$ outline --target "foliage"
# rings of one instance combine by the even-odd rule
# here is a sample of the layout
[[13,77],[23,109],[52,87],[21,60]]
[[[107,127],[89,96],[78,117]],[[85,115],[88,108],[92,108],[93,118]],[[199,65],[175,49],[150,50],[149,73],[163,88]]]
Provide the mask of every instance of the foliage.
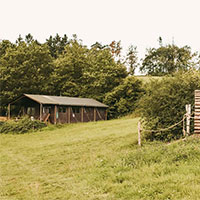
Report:
[[116,87],[110,92],[106,94],[104,101],[105,104],[109,105],[109,116],[110,118],[114,118],[118,117],[123,116],[134,111],[136,107],[136,103],[143,91],[142,86],[142,82],[138,79],[133,76],[130,76],[123,80],[123,81],[120,85]]
[[86,55],[87,51],[88,51],[86,47],[80,44],[79,44],[77,40],[74,40],[65,46],[65,52],[56,59],[54,60],[53,65],[55,66],[54,71],[52,75],[52,82],[54,94],[58,95],[75,96],[79,96],[81,87],[79,87],[83,85],[82,78],[83,74],[83,70],[87,65],[87,60]]
[[[190,104],[194,105],[194,91],[200,88],[200,73],[196,71],[189,71],[185,73],[177,73],[172,77],[165,77],[159,80],[153,80],[146,84],[146,92],[144,96],[140,100],[138,104],[140,108],[141,116],[144,121],[144,125],[146,129],[150,129],[152,130],[164,128],[168,127],[176,123],[182,119],[185,112],[185,105]],[[167,140],[174,139],[181,137],[182,133],[182,124],[180,124],[176,127],[168,131],[156,133],[155,132],[147,133],[146,137],[149,139]]]
[[86,97],[94,98],[98,100],[102,100],[107,92],[111,91],[115,87],[119,84],[122,79],[127,76],[126,67],[119,63],[117,64],[114,60],[109,49],[107,48],[101,48],[95,45],[90,49],[83,45],[76,39],[73,39],[65,48],[65,53],[59,56],[54,62],[55,69],[52,77],[53,89],[56,95],[60,95]]
[[46,124],[37,120],[33,120],[33,121],[29,118],[24,118],[17,121],[7,121],[2,124],[0,124],[0,133],[15,133],[17,134],[29,132],[31,130],[37,130],[41,129],[46,126]]
[[38,42],[34,40],[30,36],[26,38],[27,42],[26,42],[18,38],[17,44],[13,45],[8,44],[4,54],[0,58],[0,69],[1,73],[0,80],[0,101],[2,105],[6,105],[10,101],[19,96],[23,93],[44,94],[48,93],[47,86],[48,88],[48,83],[51,73],[53,69],[51,62],[52,62],[52,58],[46,45],[42,45],[38,44]]
[[115,57],[115,59],[119,64],[121,61],[121,53],[122,49],[121,45],[121,41],[118,41],[118,42],[114,40],[114,42],[113,40],[109,46],[113,57],[114,59]]
[[178,71],[183,70],[181,71],[186,71],[194,67],[196,63],[195,59],[197,55],[196,53],[191,53],[191,48],[187,46],[181,47],[181,48],[175,45],[170,45],[170,44],[165,46],[161,46],[158,48],[153,48],[147,49],[147,53],[144,58],[142,62],[142,66],[140,67],[140,71],[147,73],[149,75],[154,75],[158,76],[162,75],[171,74]]
[[83,77],[83,78],[86,83],[85,86],[82,91],[82,96],[86,96],[102,101],[106,94],[107,93],[109,92],[114,88],[119,85],[128,74],[125,66],[119,62],[116,63],[111,53],[109,48],[104,48],[100,50],[100,49],[93,47],[93,49],[92,47],[88,53],[89,64],[87,69],[86,67],[85,69]]
[[55,58],[56,58],[64,52],[65,46],[69,43],[67,35],[65,33],[63,37],[60,37],[57,33],[55,37],[51,36],[46,40],[46,44],[48,45],[50,52],[51,56]]
[[[54,37],[50,36],[44,44],[40,44],[31,34],[27,34],[24,39],[20,36],[14,44],[6,40],[0,41],[0,69],[1,73],[0,80],[0,115],[6,115],[6,107],[9,102],[24,93],[40,94],[61,95],[93,98],[102,101],[106,93],[111,91],[114,87],[118,86],[123,79],[128,75],[126,68],[122,63],[115,61],[110,48],[108,45],[95,44],[90,48],[82,44],[81,40],[78,40],[75,34],[72,39],[68,39],[66,35],[61,38],[58,34]],[[119,42],[116,47],[119,48],[120,44]]]
[[132,45],[128,48],[128,50],[126,58],[126,62],[129,68],[128,70],[130,75],[134,75],[135,73],[135,71],[139,64],[138,65],[138,61],[137,52],[138,54],[137,49],[138,48]]

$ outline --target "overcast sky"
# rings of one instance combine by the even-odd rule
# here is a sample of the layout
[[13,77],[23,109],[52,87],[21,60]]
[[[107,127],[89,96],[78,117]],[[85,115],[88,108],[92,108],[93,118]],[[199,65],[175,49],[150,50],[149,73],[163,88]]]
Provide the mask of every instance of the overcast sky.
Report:
[[97,41],[103,44],[109,44],[114,40],[118,41],[121,40],[123,48],[127,49],[130,43],[138,47],[139,56],[143,57],[146,48],[158,46],[158,37],[161,36],[164,43],[172,43],[173,39],[178,46],[190,45],[194,51],[200,50],[200,28],[199,24],[200,18],[200,0],[0,0],[0,39],[8,39],[14,42],[21,33],[22,37],[27,34],[30,33],[41,42],[44,42],[46,38],[57,33],[60,35],[67,34],[68,37],[72,37],[72,34],[77,34],[79,38],[83,40],[83,43],[89,46]]

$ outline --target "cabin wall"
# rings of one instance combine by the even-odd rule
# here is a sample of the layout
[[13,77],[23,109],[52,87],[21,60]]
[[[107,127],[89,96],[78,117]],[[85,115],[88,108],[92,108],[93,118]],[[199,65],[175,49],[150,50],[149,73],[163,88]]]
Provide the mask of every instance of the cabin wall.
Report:
[[54,122],[54,105],[42,105],[42,121],[46,120],[48,115],[49,113],[50,115],[48,119],[49,122],[53,124]]
[[94,108],[90,107],[83,107],[83,122],[95,121],[94,120]]
[[57,108],[58,114],[57,123],[63,123],[61,124],[65,123],[68,123],[68,107],[66,106],[58,106]]
[[[106,120],[106,109],[104,108],[83,107],[73,106],[74,107],[61,106],[57,106],[57,116],[56,123],[62,123],[62,124],[66,123],[70,123],[87,122],[94,121]],[[55,113],[54,107],[52,114],[51,112],[51,123],[54,123],[55,115],[54,117]],[[95,119],[96,117],[96,120]]]
[[106,120],[106,109],[104,108],[96,108],[96,121],[105,120]]
[[[17,103],[13,105],[11,103],[11,117],[14,116],[21,116],[19,117],[27,115],[30,117],[32,116],[36,119],[39,119],[40,115],[40,104],[32,100],[27,98],[24,98],[18,102]],[[18,107],[19,108],[17,112],[16,113],[15,107]]]
[[[14,113],[14,109],[11,108],[11,116],[13,111],[13,116],[21,116],[28,115],[29,117],[33,116],[35,119],[40,120],[40,114],[41,112],[42,121],[48,121],[53,124],[58,123],[63,123],[61,124],[67,123],[88,122],[93,121],[106,120],[106,108],[83,107],[79,106],[70,106],[50,105],[44,104],[42,105],[26,97],[25,97],[15,102],[15,104],[10,106],[17,107],[20,109],[16,109],[16,113]],[[42,109],[41,111],[39,110]]]

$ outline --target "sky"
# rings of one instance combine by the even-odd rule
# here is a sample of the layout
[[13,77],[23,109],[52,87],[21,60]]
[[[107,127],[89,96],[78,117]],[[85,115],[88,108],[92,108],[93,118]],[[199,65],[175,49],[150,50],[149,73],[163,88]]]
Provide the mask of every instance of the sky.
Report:
[[57,32],[62,37],[65,33],[70,39],[74,33],[83,41],[83,44],[90,46],[97,41],[103,44],[110,44],[113,40],[120,41],[125,52],[131,44],[137,47],[139,58],[143,58],[147,48],[154,47],[158,47],[158,39],[161,35],[164,44],[174,43],[181,47],[187,45],[191,47],[193,51],[200,51],[200,25],[199,27],[200,14],[199,10],[200,6],[200,0],[0,0],[0,39],[7,39],[13,42],[18,38],[19,34],[23,37],[30,32],[38,41],[43,42],[51,35],[55,36]]

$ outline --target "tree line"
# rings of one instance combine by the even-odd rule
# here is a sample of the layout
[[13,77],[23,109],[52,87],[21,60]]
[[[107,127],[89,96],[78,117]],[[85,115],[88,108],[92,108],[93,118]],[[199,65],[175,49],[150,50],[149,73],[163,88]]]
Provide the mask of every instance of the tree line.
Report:
[[135,107],[135,102],[143,91],[142,82],[135,78],[135,70],[139,67],[141,71],[148,75],[164,75],[173,73],[180,70],[188,70],[192,68],[198,68],[199,61],[199,57],[198,53],[192,53],[191,48],[187,46],[179,47],[173,44],[163,45],[160,41],[160,48],[148,48],[144,59],[139,63],[138,56],[137,47],[131,45],[128,50],[126,55],[122,57],[122,51],[121,42],[113,41],[107,45],[103,45],[97,42],[88,48],[75,34],[72,38],[68,38],[67,35],[62,36],[56,35],[55,37],[51,36],[43,43],[38,42],[30,33],[23,38],[20,35],[14,43],[7,40],[0,40],[0,115],[6,115],[6,105],[14,99],[24,93],[71,96],[74,97],[82,97],[93,98],[103,102],[110,106],[110,118],[113,118],[124,115],[133,111]]

